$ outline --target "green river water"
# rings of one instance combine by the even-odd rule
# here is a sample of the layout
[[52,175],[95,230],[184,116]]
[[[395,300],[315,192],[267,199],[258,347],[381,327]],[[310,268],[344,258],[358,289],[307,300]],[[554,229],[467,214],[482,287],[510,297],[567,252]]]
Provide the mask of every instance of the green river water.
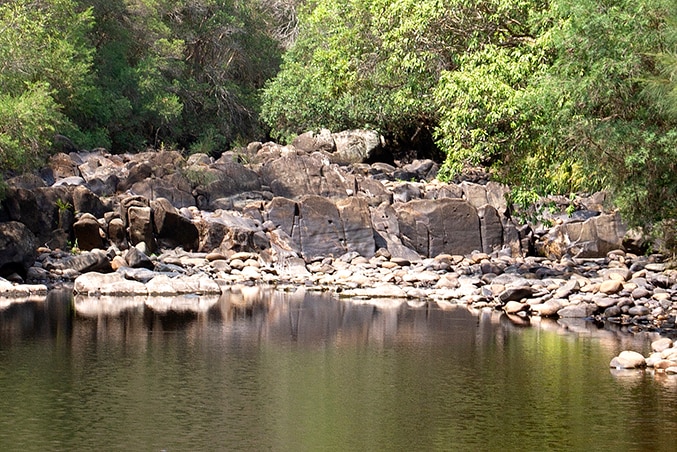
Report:
[[655,335],[636,335],[597,327],[583,321],[514,321],[495,311],[472,312],[463,307],[383,302],[373,305],[306,292],[247,291],[215,300],[199,300],[200,312],[189,310],[187,302],[151,308],[135,301],[110,300],[105,309],[53,293],[46,302],[2,305],[0,312],[0,451],[162,451],[229,450],[276,451],[552,450],[677,451],[677,376],[658,375],[645,370],[616,372],[607,366],[612,357],[624,348],[646,353]]

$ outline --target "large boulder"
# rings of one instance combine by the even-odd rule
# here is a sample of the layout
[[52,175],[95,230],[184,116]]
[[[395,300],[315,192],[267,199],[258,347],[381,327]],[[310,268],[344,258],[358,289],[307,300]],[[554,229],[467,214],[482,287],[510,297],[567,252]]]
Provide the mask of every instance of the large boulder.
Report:
[[270,241],[263,230],[260,221],[238,215],[231,212],[220,211],[211,214],[207,212],[203,213],[201,221],[196,224],[199,232],[199,252],[219,252],[223,253],[244,251],[249,252],[260,252],[270,248]]
[[376,131],[370,130],[350,130],[332,134],[336,148],[335,152],[330,155],[331,162],[343,165],[372,161],[378,159],[382,151],[382,138]]
[[198,246],[199,235],[197,227],[187,218],[179,213],[179,211],[165,198],[159,198],[151,202],[151,207],[153,210],[153,218],[158,240],[165,246],[169,248],[173,248],[179,246],[189,251],[196,250]]
[[432,257],[442,254],[467,254],[473,251],[482,249],[482,242],[480,228],[480,220],[476,210],[473,206],[464,200],[452,199],[441,199],[437,200],[416,200],[405,203],[398,203],[393,205],[397,214],[401,238],[404,245],[415,250],[423,256]]
[[18,221],[26,225],[37,238],[40,243],[46,243],[52,246],[63,246],[63,243],[53,244],[54,230],[71,231],[73,220],[73,201],[72,192],[74,187],[64,186],[42,187],[30,190],[11,186],[6,190],[6,196],[3,202],[5,220],[12,221]]
[[43,263],[43,267],[47,270],[52,271],[56,270],[63,271],[68,271],[76,273],[98,272],[107,273],[112,271],[110,260],[108,255],[103,250],[94,250],[92,251],[70,256],[64,259],[60,259],[54,260],[50,258],[46,259]]
[[195,205],[195,198],[192,193],[191,185],[187,178],[181,174],[177,173],[173,173],[160,178],[147,178],[134,183],[129,190],[132,194],[142,196],[150,200],[161,198],[168,200],[174,207],[179,208],[191,206]]
[[277,241],[286,239],[291,242],[286,248],[299,250],[307,260],[322,256],[339,256],[353,251],[365,256],[372,256],[375,251],[375,242],[368,203],[364,199],[353,197],[337,201],[314,195],[307,195],[295,202],[285,198],[274,198],[268,206],[265,213],[268,221],[281,233],[276,236]]
[[105,212],[110,211],[110,208],[107,207],[95,193],[85,186],[77,186],[72,190],[73,208],[75,212],[92,214],[96,218],[102,218]]
[[260,171],[263,183],[271,188],[271,190],[275,196],[295,199],[307,194],[319,194],[321,190],[323,175],[322,171],[324,163],[318,154],[306,155],[301,155],[289,154],[267,162],[263,164]]
[[237,162],[220,159],[215,163],[209,166],[201,164],[192,165],[185,170],[187,175],[196,185],[193,193],[197,198],[197,204],[201,209],[210,210],[216,210],[222,206],[224,200],[243,193],[260,191],[262,187],[258,174]]
[[554,227],[537,244],[537,251],[541,254],[557,260],[566,254],[580,258],[588,258],[605,257],[610,251],[622,248],[626,228],[619,215],[615,214],[602,214],[586,220],[565,223]]
[[143,243],[145,248],[145,252],[152,253],[157,249],[157,245],[153,231],[152,209],[149,207],[142,207],[132,206],[127,210],[128,220],[128,225],[127,232],[131,244],[136,245]]
[[104,236],[103,232],[96,218],[92,214],[84,213],[73,225],[74,235],[77,241],[77,245],[80,250],[89,251],[96,248],[101,249],[104,244],[103,238]]
[[118,272],[105,274],[93,271],[79,276],[75,279],[73,290],[76,295],[83,295],[93,297],[99,297],[107,295],[113,295],[117,296],[128,295],[147,295],[146,285],[140,282],[126,279],[123,274]]
[[73,160],[70,156],[64,153],[58,153],[49,158],[48,166],[52,172],[54,179],[58,180],[74,176],[80,176],[77,162]]
[[298,136],[293,140],[292,145],[298,149],[308,153],[319,152],[333,153],[336,149],[336,144],[332,135],[328,129],[321,129],[318,134],[312,131],[304,133]]
[[503,227],[501,218],[495,208],[489,205],[485,205],[476,210],[480,219],[480,230],[482,246],[482,251],[486,253],[491,253],[496,250],[500,249],[503,245]]
[[35,261],[36,255],[37,239],[33,233],[22,223],[14,221],[0,223],[0,276],[7,276],[15,272],[25,276],[28,269]]
[[276,229],[280,230],[298,244],[300,243],[298,224],[299,216],[299,207],[297,202],[284,197],[275,197],[267,206],[265,213],[267,218],[273,225]]
[[299,203],[299,221],[298,219],[300,244],[304,257],[307,259],[319,256],[341,256],[347,249],[345,245],[345,237],[340,216],[335,204],[331,200],[315,195],[303,196]]
[[79,155],[83,163],[78,166],[80,173],[85,180],[89,189],[99,196],[110,196],[118,190],[119,180],[127,178],[128,170],[122,158],[123,157],[111,155],[103,150],[99,150],[86,153],[80,153]]
[[373,228],[371,223],[369,205],[363,198],[351,197],[342,200],[338,200],[336,204],[343,229],[344,243],[347,252],[357,252],[362,256],[369,257],[373,256],[376,249]]
[[412,261],[416,261],[420,260],[420,256],[417,252],[403,244],[400,238],[399,222],[397,214],[394,208],[390,205],[385,204],[371,209],[371,220],[374,233],[375,247],[378,249],[386,249],[392,258],[397,258]]

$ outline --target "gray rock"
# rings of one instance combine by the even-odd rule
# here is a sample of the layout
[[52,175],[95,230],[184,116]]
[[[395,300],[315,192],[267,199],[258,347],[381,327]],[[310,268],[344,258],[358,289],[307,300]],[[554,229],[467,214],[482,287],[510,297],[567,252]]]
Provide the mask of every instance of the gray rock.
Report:
[[368,130],[350,130],[332,134],[336,149],[330,156],[332,162],[344,165],[365,162],[377,158],[382,151],[382,138],[376,131]]
[[67,256],[66,258],[54,261],[50,260],[46,260],[43,264],[44,269],[51,271],[55,270],[64,271],[69,270],[76,273],[98,272],[107,273],[112,271],[110,261],[107,254],[100,250],[94,250],[89,252],[85,252],[77,255]]
[[374,234],[370,218],[370,212],[367,202],[363,199],[351,197],[336,202],[336,204],[343,229],[344,239],[344,245],[347,252],[355,252],[364,257],[372,257],[376,251],[375,246]]
[[630,296],[634,299],[636,299],[647,298],[651,296],[652,292],[643,287],[638,287],[632,291]]
[[575,278],[573,278],[568,281],[553,294],[553,298],[561,298],[559,299],[567,298],[573,293],[580,291],[580,282]]
[[199,232],[199,242],[198,251],[208,253],[216,251],[226,254],[230,251],[244,251],[259,252],[269,249],[271,245],[269,238],[263,231],[261,223],[256,220],[236,215],[235,213],[221,211],[211,214],[203,213],[202,219],[196,226]]
[[648,307],[641,305],[643,306],[634,306],[630,308],[629,307],[628,314],[629,314],[633,316],[643,316],[648,315],[651,311]]
[[300,245],[303,255],[308,259],[318,256],[339,256],[348,251],[346,246],[343,225],[336,205],[330,200],[317,196],[304,196],[299,203],[299,231]]
[[75,279],[73,289],[75,294],[84,295],[94,297],[105,295],[144,295],[148,294],[145,284],[137,281],[129,280],[124,278],[123,274],[117,272],[113,273],[104,274],[96,272],[90,272],[79,276]]
[[602,309],[606,309],[617,304],[618,300],[613,298],[600,296],[597,296],[593,298],[593,303],[594,301],[595,305]]
[[621,308],[617,306],[612,306],[604,310],[604,317],[608,318],[620,316],[622,312]]
[[261,181],[258,174],[239,163],[231,161],[225,161],[219,160],[208,168],[191,170],[198,173],[202,178],[195,189],[196,196],[201,196],[205,201],[203,201],[210,210],[214,210],[212,206],[213,202],[219,199],[229,198],[240,193],[260,191],[262,188]]
[[296,148],[308,153],[321,152],[332,153],[336,151],[336,144],[330,131],[326,129],[322,129],[317,133],[311,131],[304,133],[298,136],[292,141],[292,145]]
[[129,189],[131,193],[141,196],[150,200],[154,200],[158,198],[166,198],[174,207],[179,208],[196,205],[196,201],[191,191],[191,186],[189,180],[183,175],[179,173],[173,173],[160,178],[149,178],[143,179],[133,184]]
[[594,313],[597,308],[594,304],[586,303],[584,302],[582,303],[566,306],[561,309],[557,312],[557,315],[562,318],[584,318],[588,317]]
[[460,185],[463,191],[464,198],[472,205],[477,209],[488,204],[486,186],[478,184],[464,181]]
[[482,246],[482,251],[486,253],[490,253],[501,248],[503,244],[503,228],[501,219],[496,209],[490,205],[486,205],[481,207],[477,210],[480,221],[480,230]]
[[[269,187],[275,196],[293,199],[309,194],[318,194],[322,192],[324,163],[318,154],[310,155],[287,155],[265,163],[260,170],[262,182]],[[334,187],[334,192],[342,190],[345,196],[345,187]]]
[[480,228],[480,221],[475,209],[465,201],[453,199],[443,199],[439,200],[417,200],[406,203],[393,205],[397,214],[402,243],[406,246],[413,249],[423,256],[431,257],[441,254],[468,254],[475,250],[481,250],[482,246]]
[[525,298],[530,298],[536,293],[536,289],[535,289],[530,286],[521,286],[515,287],[506,288],[498,297],[501,302],[504,303],[511,301],[518,301]]
[[153,270],[155,266],[148,256],[135,247],[132,247],[127,250],[124,257],[129,267],[134,268],[143,268]]
[[621,248],[626,229],[618,214],[603,214],[583,221],[564,223],[551,229],[538,246],[541,253],[553,259],[559,259],[566,254],[579,258],[586,258],[605,257],[608,252]]

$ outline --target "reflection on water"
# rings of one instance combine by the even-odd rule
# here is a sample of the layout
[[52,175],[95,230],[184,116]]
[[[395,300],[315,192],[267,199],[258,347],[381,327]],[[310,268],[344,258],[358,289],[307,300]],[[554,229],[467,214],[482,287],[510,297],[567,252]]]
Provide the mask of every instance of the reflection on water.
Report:
[[9,305],[0,311],[0,450],[506,450],[583,450],[594,446],[604,450],[676,450],[677,429],[677,378],[643,371],[617,372],[608,368],[609,359],[624,348],[646,352],[653,337],[597,328],[583,321],[524,320],[489,311],[473,312],[461,307],[385,300],[376,305],[299,291],[292,293],[242,286],[218,298],[76,299],[53,292],[45,302]]

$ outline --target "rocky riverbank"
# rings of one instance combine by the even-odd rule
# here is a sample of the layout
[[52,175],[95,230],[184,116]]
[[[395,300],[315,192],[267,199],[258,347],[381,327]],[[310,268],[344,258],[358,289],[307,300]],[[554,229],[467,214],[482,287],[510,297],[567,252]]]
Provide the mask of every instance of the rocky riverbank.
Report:
[[538,224],[520,223],[505,198],[509,188],[487,180],[482,173],[453,185],[436,182],[437,164],[428,160],[404,164],[380,162],[380,140],[367,130],[332,134],[325,132],[300,136],[292,146],[258,142],[215,159],[201,153],[186,158],[177,152],[148,152],[131,155],[112,155],[104,150],[55,155],[41,174],[10,179],[0,218],[0,290],[9,300],[42,295],[51,288],[65,285],[80,297],[132,296],[140,297],[220,295],[234,284],[269,285],[282,290],[299,286],[367,300],[431,300],[441,308],[459,304],[477,308],[501,309],[518,320],[533,316],[576,317],[618,323],[632,330],[674,331],[677,308],[677,274],[658,257],[634,254],[636,242],[628,241],[623,223],[615,212],[605,210],[603,194],[571,199],[552,199]]

